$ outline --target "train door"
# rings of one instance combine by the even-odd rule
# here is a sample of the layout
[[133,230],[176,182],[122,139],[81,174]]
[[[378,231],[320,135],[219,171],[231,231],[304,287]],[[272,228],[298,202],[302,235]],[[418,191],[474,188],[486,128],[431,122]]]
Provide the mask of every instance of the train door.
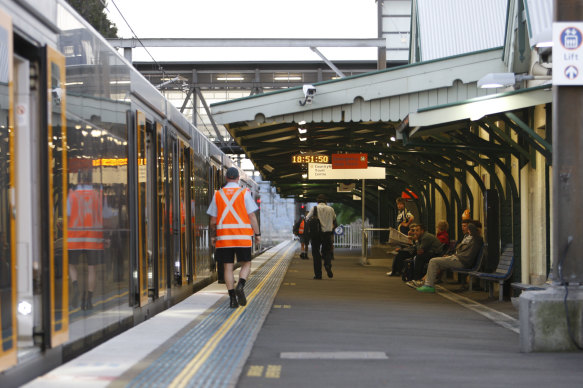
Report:
[[190,175],[190,160],[189,145],[180,139],[179,144],[179,176],[180,226],[180,272],[181,284],[188,284],[192,279],[192,273],[190,270],[191,255],[190,242],[190,224],[189,220],[190,210],[190,206],[188,206],[190,195],[189,185]]
[[137,275],[137,283],[138,301],[140,306],[147,304],[149,299],[149,275],[152,269],[152,257],[153,249],[152,242],[149,238],[151,233],[152,226],[150,221],[151,215],[151,206],[148,206],[151,201],[148,201],[149,195],[149,191],[148,178],[151,178],[148,173],[149,160],[151,143],[148,138],[146,117],[144,112],[136,111],[136,154],[137,176],[137,184],[136,188],[137,194],[137,261],[136,265]]
[[166,172],[164,162],[164,154],[165,148],[163,127],[160,123],[156,123],[156,162],[156,194],[157,198],[155,202],[156,206],[157,226],[157,234],[156,238],[158,245],[157,252],[156,279],[158,279],[157,289],[158,297],[164,297],[167,293],[168,284],[167,237],[166,239],[167,224],[165,218],[167,201],[165,189],[166,185]]
[[188,155],[189,161],[189,179],[188,183],[189,191],[189,200],[190,204],[189,208],[190,212],[188,217],[190,230],[189,229],[190,244],[189,272],[191,275],[192,282],[196,277],[196,273],[197,233],[198,229],[196,223],[196,205],[195,201],[196,197],[195,174],[195,155],[193,149],[189,149]]
[[16,303],[15,240],[15,222],[13,210],[15,202],[14,183],[14,131],[12,130],[14,123],[13,106],[14,108],[12,57],[12,28],[10,18],[0,10],[0,57],[5,59],[0,69],[0,265],[3,270],[0,273],[0,320],[2,345],[0,349],[0,370],[6,369],[17,363]]
[[169,206],[169,239],[168,243],[169,253],[169,257],[172,261],[173,287],[180,286],[182,280],[180,272],[180,217],[180,208],[180,198],[179,159],[178,140],[174,134],[168,134],[168,146],[167,150],[168,154],[167,162],[168,172],[168,193],[167,197]]
[[67,203],[67,155],[66,130],[65,57],[53,48],[46,47],[46,70],[47,114],[46,159],[45,163],[48,169],[46,190],[48,203],[44,210],[47,224],[48,244],[42,250],[48,253],[43,263],[48,269],[48,292],[44,295],[49,314],[43,314],[46,318],[45,326],[50,329],[46,332],[50,333],[49,343],[52,348],[68,340],[69,319],[68,274],[68,245],[67,234],[68,226]]

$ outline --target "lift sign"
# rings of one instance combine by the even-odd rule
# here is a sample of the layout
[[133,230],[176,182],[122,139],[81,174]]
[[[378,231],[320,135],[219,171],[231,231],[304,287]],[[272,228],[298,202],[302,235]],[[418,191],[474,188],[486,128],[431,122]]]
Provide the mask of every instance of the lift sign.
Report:
[[553,85],[583,85],[583,23],[579,22],[555,22],[553,25]]

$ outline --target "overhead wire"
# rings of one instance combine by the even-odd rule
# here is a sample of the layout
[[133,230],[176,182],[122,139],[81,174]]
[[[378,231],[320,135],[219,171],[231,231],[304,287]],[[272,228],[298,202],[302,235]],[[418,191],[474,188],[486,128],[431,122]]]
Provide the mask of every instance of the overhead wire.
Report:
[[[127,20],[117,5],[114,0],[110,0],[130,30],[133,35],[133,39],[134,37],[140,44],[144,49],[158,68],[158,70],[162,71],[164,77],[164,70],[162,66],[158,63],[137,35]],[[110,12],[106,5],[104,4],[106,9]]]

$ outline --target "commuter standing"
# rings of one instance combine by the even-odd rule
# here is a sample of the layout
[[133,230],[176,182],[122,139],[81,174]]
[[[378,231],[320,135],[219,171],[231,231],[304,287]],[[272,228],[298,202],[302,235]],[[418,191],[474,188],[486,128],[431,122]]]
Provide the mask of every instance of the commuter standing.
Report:
[[405,198],[397,198],[396,202],[398,211],[397,218],[397,229],[402,233],[406,235],[408,234],[409,228],[411,224],[414,220],[414,216],[405,206]]
[[[332,261],[333,235],[334,228],[337,226],[334,209],[326,204],[326,197],[321,193],[317,198],[317,205],[312,208],[306,217],[308,221],[310,237],[312,246],[312,250],[314,270],[314,279],[322,279],[322,257],[324,261],[324,267],[329,278],[333,278],[331,259]],[[318,232],[314,231],[313,225],[316,218],[319,220],[320,228]]]
[[69,272],[72,284],[71,305],[73,309],[77,308],[79,303],[78,265],[83,255],[87,261],[87,281],[81,302],[81,310],[93,310],[92,298],[95,290],[96,276],[96,266],[103,262],[104,243],[103,220],[103,194],[101,189],[96,189],[92,184],[92,170],[83,170],[78,172],[78,183],[74,190],[70,190],[67,200],[68,228]]
[[301,249],[300,258],[306,260],[308,259],[308,248],[309,240],[307,231],[307,227],[304,214],[299,216],[301,217],[296,221],[294,225],[293,230],[294,235],[298,236],[301,245]]
[[[216,246],[215,257],[218,263],[224,265],[224,278],[229,295],[231,309],[248,304],[243,290],[251,268],[251,259],[252,239],[254,234],[256,244],[260,243],[261,234],[255,212],[258,208],[249,191],[239,186],[239,171],[231,166],[227,171],[226,176],[227,184],[221,189],[215,192],[207,212],[210,217],[211,244]],[[234,286],[234,276],[233,272],[235,255],[241,264],[239,279],[235,290]]]

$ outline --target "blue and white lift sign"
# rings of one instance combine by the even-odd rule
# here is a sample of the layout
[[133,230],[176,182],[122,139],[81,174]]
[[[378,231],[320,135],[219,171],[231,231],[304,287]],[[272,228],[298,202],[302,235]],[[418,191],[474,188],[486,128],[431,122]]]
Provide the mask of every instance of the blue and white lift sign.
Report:
[[553,25],[553,85],[583,85],[583,22],[555,22]]

